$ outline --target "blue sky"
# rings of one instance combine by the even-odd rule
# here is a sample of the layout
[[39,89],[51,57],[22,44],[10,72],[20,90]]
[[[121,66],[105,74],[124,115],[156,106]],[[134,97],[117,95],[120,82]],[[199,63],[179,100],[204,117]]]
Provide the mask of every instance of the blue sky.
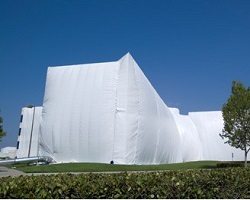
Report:
[[117,60],[126,53],[130,52],[167,105],[180,108],[181,112],[185,114],[190,111],[219,110],[230,94],[232,80],[240,80],[246,85],[250,86],[250,0],[165,0],[160,1],[154,0],[133,0],[106,0],[92,1],[36,0],[17,0],[7,1],[1,0],[0,5],[0,92],[0,104],[1,114],[4,119],[4,126],[8,134],[0,145],[2,147],[16,144],[21,108],[27,104],[42,105],[47,66],[97,62]]

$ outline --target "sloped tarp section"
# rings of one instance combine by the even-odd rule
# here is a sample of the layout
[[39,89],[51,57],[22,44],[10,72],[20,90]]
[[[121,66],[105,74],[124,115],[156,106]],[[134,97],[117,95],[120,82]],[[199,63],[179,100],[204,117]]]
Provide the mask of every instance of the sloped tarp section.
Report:
[[50,156],[57,162],[97,162],[108,163],[113,160],[114,163],[131,164],[149,164],[180,162],[182,161],[180,146],[181,139],[174,119],[171,113],[129,53],[118,61],[114,62],[54,67],[48,67],[46,86],[43,107],[41,131],[39,142],[40,143],[39,154],[43,156]]
[[17,149],[16,154],[17,158],[22,158],[33,157],[38,155],[38,144],[39,130],[41,121],[42,111],[42,107],[33,107],[31,108],[26,107],[22,108],[20,124],[19,129],[17,145]]

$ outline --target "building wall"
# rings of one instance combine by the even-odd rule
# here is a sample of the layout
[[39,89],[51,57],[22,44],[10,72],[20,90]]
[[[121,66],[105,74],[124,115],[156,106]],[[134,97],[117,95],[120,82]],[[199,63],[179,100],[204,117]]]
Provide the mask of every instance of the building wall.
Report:
[[33,108],[24,107],[22,109],[19,128],[17,144],[17,149],[16,154],[17,158],[20,158],[33,157],[38,155],[38,142],[39,130],[41,121],[42,107],[31,107]]

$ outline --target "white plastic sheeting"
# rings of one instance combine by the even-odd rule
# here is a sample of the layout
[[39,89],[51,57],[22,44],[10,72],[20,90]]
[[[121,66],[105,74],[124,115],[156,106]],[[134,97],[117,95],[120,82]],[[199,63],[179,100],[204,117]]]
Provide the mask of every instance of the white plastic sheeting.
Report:
[[223,119],[221,111],[194,112],[189,112],[188,115],[180,115],[178,108],[170,108],[171,111],[176,121],[178,129],[181,135],[181,144],[182,158],[184,162],[188,161],[203,160],[219,160],[223,161],[240,160],[244,160],[244,154],[241,150],[234,148],[229,145],[224,143],[225,141],[218,135],[222,132],[223,126]]
[[181,144],[179,147],[182,153],[182,160],[183,162],[190,161],[201,160],[203,159],[202,144],[200,140],[199,132],[198,131],[196,127],[196,126],[188,115],[181,115],[178,109],[176,108],[170,108],[176,122],[178,129],[179,132],[181,136]]
[[41,121],[42,107],[33,107],[31,108],[26,107],[22,108],[20,125],[19,128],[19,134],[17,144],[17,150],[16,154],[17,158],[23,158],[37,156],[38,154],[38,138],[40,125]]
[[[195,125],[198,132],[203,154],[202,155],[202,159],[205,160],[244,160],[244,153],[242,150],[234,148],[229,145],[224,143],[225,142],[219,135],[222,131],[224,124],[222,113],[221,111],[210,111],[208,112],[191,112],[188,114]],[[250,158],[249,154],[247,158]]]
[[[179,110],[175,108],[168,108],[152,86],[130,54],[126,54],[123,58],[115,62],[89,64],[53,67],[48,68],[44,99],[42,113],[42,118],[39,135],[37,130],[34,139],[32,137],[31,150],[29,150],[30,132],[33,110],[23,109],[24,120],[21,124],[22,130],[19,140],[20,146],[17,153],[19,157],[27,157],[29,151],[37,155],[37,144],[39,141],[39,156],[49,156],[57,162],[96,162],[107,163],[112,162],[122,164],[152,164],[182,162],[197,160],[232,160],[232,152],[235,160],[243,160],[243,152],[235,149],[224,143],[219,134],[223,127],[223,120],[220,112],[194,112],[187,115],[180,115]],[[21,134],[25,130],[26,134]],[[40,129],[36,126],[36,130]]]
[[15,158],[16,154],[16,147],[3,147],[5,148],[1,148],[0,154],[0,158],[13,158],[11,159]]

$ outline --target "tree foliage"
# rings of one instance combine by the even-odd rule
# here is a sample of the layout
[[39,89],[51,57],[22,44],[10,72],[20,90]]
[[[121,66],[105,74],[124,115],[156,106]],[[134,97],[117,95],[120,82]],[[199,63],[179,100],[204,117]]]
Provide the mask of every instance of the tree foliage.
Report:
[[3,129],[3,119],[0,115],[0,143],[3,136],[4,137],[6,134]]
[[245,162],[247,158],[247,154],[250,149],[250,87],[246,87],[241,83],[233,80],[232,86],[231,95],[225,105],[224,103],[222,110],[224,121],[224,128],[220,136],[224,139],[226,139],[226,143],[236,148],[242,149],[245,153]]

